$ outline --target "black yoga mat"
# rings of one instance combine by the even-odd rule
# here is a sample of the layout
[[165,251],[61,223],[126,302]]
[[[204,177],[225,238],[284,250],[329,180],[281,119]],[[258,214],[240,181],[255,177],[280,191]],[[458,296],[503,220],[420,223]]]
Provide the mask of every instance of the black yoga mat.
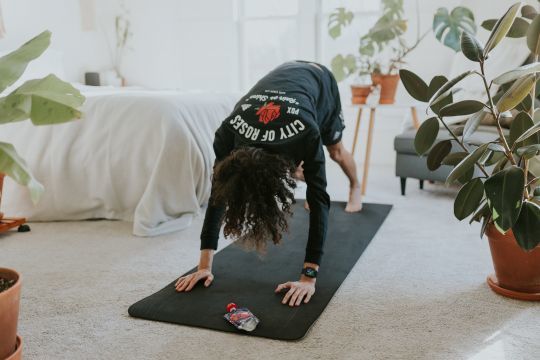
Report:
[[[316,292],[309,303],[293,308],[280,303],[285,293],[275,294],[274,291],[279,283],[298,280],[303,263],[309,223],[308,213],[303,208],[303,201],[298,201],[289,224],[290,232],[279,246],[269,245],[267,255],[262,259],[254,252],[246,252],[233,244],[227,247],[215,255],[213,264],[214,282],[208,289],[199,283],[190,293],[177,293],[174,288],[175,279],[163,289],[131,306],[128,311],[131,316],[145,319],[206,328],[224,331],[241,333],[223,318],[228,302],[234,302],[239,306],[248,308],[261,320],[258,326],[250,335],[283,340],[297,340],[302,338],[322,312],[376,233],[386,218],[392,207],[391,205],[365,204],[362,212],[351,214],[344,212],[344,203],[332,203],[324,255],[316,285]],[[195,267],[185,274],[196,271]]]

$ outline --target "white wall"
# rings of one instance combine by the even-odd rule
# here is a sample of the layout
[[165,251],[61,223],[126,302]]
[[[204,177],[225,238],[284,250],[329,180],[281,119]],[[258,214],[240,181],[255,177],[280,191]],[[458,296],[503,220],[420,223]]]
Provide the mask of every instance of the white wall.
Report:
[[[73,0],[1,0],[1,4],[6,31],[6,37],[0,40],[0,53],[12,50],[39,33],[47,29],[51,30],[53,34],[50,49],[60,51],[63,55],[64,65],[66,74],[65,79],[71,81],[82,81],[84,71],[99,70],[109,67],[109,57],[104,36],[101,31],[82,31],[80,1]],[[96,18],[104,21],[111,16],[110,9],[110,1],[104,0],[93,0],[95,4]]]
[[[356,26],[350,29],[345,42],[332,42],[326,34],[327,17],[316,19],[311,17],[316,8],[317,0],[299,0],[303,25],[286,30],[274,24],[275,30],[284,33],[278,37],[271,31],[259,31],[264,26],[264,19],[243,45],[238,33],[241,29],[238,20],[238,0],[124,0],[132,25],[133,37],[123,63],[122,70],[128,84],[159,88],[191,89],[226,91],[239,91],[251,86],[257,73],[242,74],[241,67],[252,68],[239,51],[242,47],[252,55],[259,51],[258,46],[283,40],[287,51],[266,53],[270,64],[258,63],[263,67],[290,57],[321,61],[327,65],[335,52],[355,52],[362,29],[367,29],[377,16],[365,15]],[[114,17],[120,13],[121,0],[1,0],[8,37],[0,40],[0,52],[13,48],[44,29],[50,29],[54,34],[51,48],[64,52],[67,81],[82,81],[84,71],[100,71],[112,67],[106,43],[112,43]],[[436,74],[449,74],[454,52],[441,44],[430,34],[407,59],[407,67],[427,79]],[[375,129],[374,164],[392,164],[394,159],[392,139],[401,129],[405,111],[384,110],[379,112]],[[486,18],[499,16],[514,0],[464,0],[465,5],[471,7],[477,16],[477,25]],[[433,15],[438,7],[443,6],[451,9],[460,4],[462,0],[419,0],[421,31],[431,28]],[[81,31],[80,1],[94,1],[96,14],[96,31]],[[373,1],[322,0],[323,12],[344,4],[353,4],[361,11],[374,11]],[[409,20],[409,43],[414,41],[416,25],[416,0],[405,0],[406,16]],[[346,114],[349,127],[345,140],[349,143],[354,122],[354,109],[348,108]],[[322,48],[306,43],[311,28],[322,40]],[[349,103],[350,93],[346,82],[341,85],[344,106]],[[406,101],[408,97],[401,85],[398,92],[399,101]],[[244,0],[262,3],[270,0]],[[280,0],[282,8],[289,0]],[[361,140],[365,135],[364,121]]]

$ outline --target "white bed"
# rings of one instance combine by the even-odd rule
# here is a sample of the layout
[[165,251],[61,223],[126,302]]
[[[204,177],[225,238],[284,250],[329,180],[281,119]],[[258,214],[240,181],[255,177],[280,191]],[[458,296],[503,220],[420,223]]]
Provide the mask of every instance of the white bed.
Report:
[[169,91],[119,90],[83,87],[82,92],[88,98],[83,108],[84,119],[65,124],[38,128],[27,122],[6,125],[1,128],[0,141],[10,141],[28,162],[36,177],[47,189],[36,207],[31,203],[28,191],[8,179],[5,184],[1,210],[9,216],[25,216],[32,221],[75,220],[95,218],[119,219],[133,222],[133,234],[141,236],[153,236],[182,229],[190,225],[193,217],[199,213],[201,205],[208,200],[210,188],[210,174],[214,158],[212,147],[214,133],[220,123],[231,111],[237,97],[232,94],[181,93]]

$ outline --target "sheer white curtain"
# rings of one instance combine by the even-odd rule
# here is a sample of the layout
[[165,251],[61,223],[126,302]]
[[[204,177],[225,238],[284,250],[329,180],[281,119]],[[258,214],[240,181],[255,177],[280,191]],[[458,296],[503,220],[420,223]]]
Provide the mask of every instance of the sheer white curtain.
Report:
[[[379,11],[380,0],[236,0],[236,17],[238,40],[238,62],[240,81],[240,87],[244,90],[277,65],[286,61],[297,59],[312,60],[328,65],[335,54],[341,52],[355,52],[357,48],[360,34],[366,32],[376,19]],[[345,7],[355,13],[354,23],[344,32],[342,37],[338,40],[331,39],[327,33],[328,16],[336,7]]]

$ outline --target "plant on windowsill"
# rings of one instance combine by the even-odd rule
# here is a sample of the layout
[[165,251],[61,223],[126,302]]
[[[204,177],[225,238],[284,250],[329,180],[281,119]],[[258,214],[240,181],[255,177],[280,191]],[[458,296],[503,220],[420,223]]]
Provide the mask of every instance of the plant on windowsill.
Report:
[[[44,125],[57,124],[80,118],[81,114],[78,109],[83,103],[85,99],[72,85],[63,81],[51,74],[42,79],[32,80],[27,81],[5,96],[0,97],[0,125],[30,119],[34,125]],[[21,283],[21,277],[16,271],[5,268],[0,268],[0,359],[20,359],[22,349],[21,338],[17,336],[17,328]],[[20,48],[0,58],[0,94],[12,85],[22,76],[29,62],[39,57],[49,47],[51,34],[48,30],[19,47]],[[0,141],[0,176],[7,175],[21,185],[28,187],[33,201],[37,202],[43,190],[43,186],[35,179],[23,158],[19,156],[12,144]]]
[[[540,162],[540,122],[535,121],[535,101],[540,69],[540,15],[532,6],[516,3],[499,19],[491,24],[491,33],[486,43],[482,44],[472,35],[466,32],[461,33],[461,50],[468,59],[478,64],[478,70],[465,72],[448,81],[442,77],[436,77],[429,85],[409,70],[400,70],[401,80],[409,94],[419,101],[426,102],[434,115],[423,123],[416,134],[415,147],[419,155],[427,154],[427,163],[431,170],[437,169],[441,164],[454,166],[447,179],[447,184],[461,183],[462,187],[457,194],[454,205],[454,214],[460,221],[470,216],[470,223],[477,221],[482,222],[481,235],[487,234],[489,241],[496,275],[488,277],[489,286],[499,294],[525,300],[540,300],[540,174],[534,172],[532,164]],[[485,71],[492,50],[509,34],[513,37],[524,37],[533,57],[533,62],[502,74],[491,80],[486,78]],[[467,100],[453,102],[452,95],[458,83],[468,76],[477,76],[485,88],[487,101]],[[472,145],[468,140],[486,114],[492,116],[496,121],[498,137],[490,142]],[[450,128],[445,118],[460,115],[472,115],[459,132]],[[514,109],[518,112],[511,125],[509,135],[505,134],[500,123],[502,114]],[[441,123],[449,133],[452,140],[444,140],[435,144]],[[460,152],[451,152],[454,143],[460,147]],[[495,93],[495,85],[500,85],[502,91]],[[520,9],[523,17],[517,17]]]
[[[460,50],[459,39],[461,31],[466,31],[473,35],[477,32],[473,14],[467,7],[457,7],[450,12],[445,8],[439,8],[433,17],[433,28],[422,33],[418,13],[417,22],[416,40],[411,46],[405,41],[404,37],[408,27],[408,20],[404,19],[403,0],[382,0],[382,15],[368,32],[360,38],[360,44],[357,55],[349,54],[345,55],[339,54],[332,59],[331,68],[337,80],[341,81],[348,77],[356,75],[361,81],[355,80],[351,87],[353,94],[353,103],[357,103],[363,99],[354,97],[357,91],[369,92],[373,86],[380,86],[381,90],[379,103],[393,104],[397,86],[399,82],[399,70],[405,62],[405,58],[417,47],[432,30],[437,39],[456,52]],[[355,14],[343,8],[338,8],[330,16],[328,26],[328,33],[334,39],[340,37],[343,28],[351,24]],[[385,64],[377,57],[384,57],[389,59]],[[355,90],[359,88],[364,90]]]

